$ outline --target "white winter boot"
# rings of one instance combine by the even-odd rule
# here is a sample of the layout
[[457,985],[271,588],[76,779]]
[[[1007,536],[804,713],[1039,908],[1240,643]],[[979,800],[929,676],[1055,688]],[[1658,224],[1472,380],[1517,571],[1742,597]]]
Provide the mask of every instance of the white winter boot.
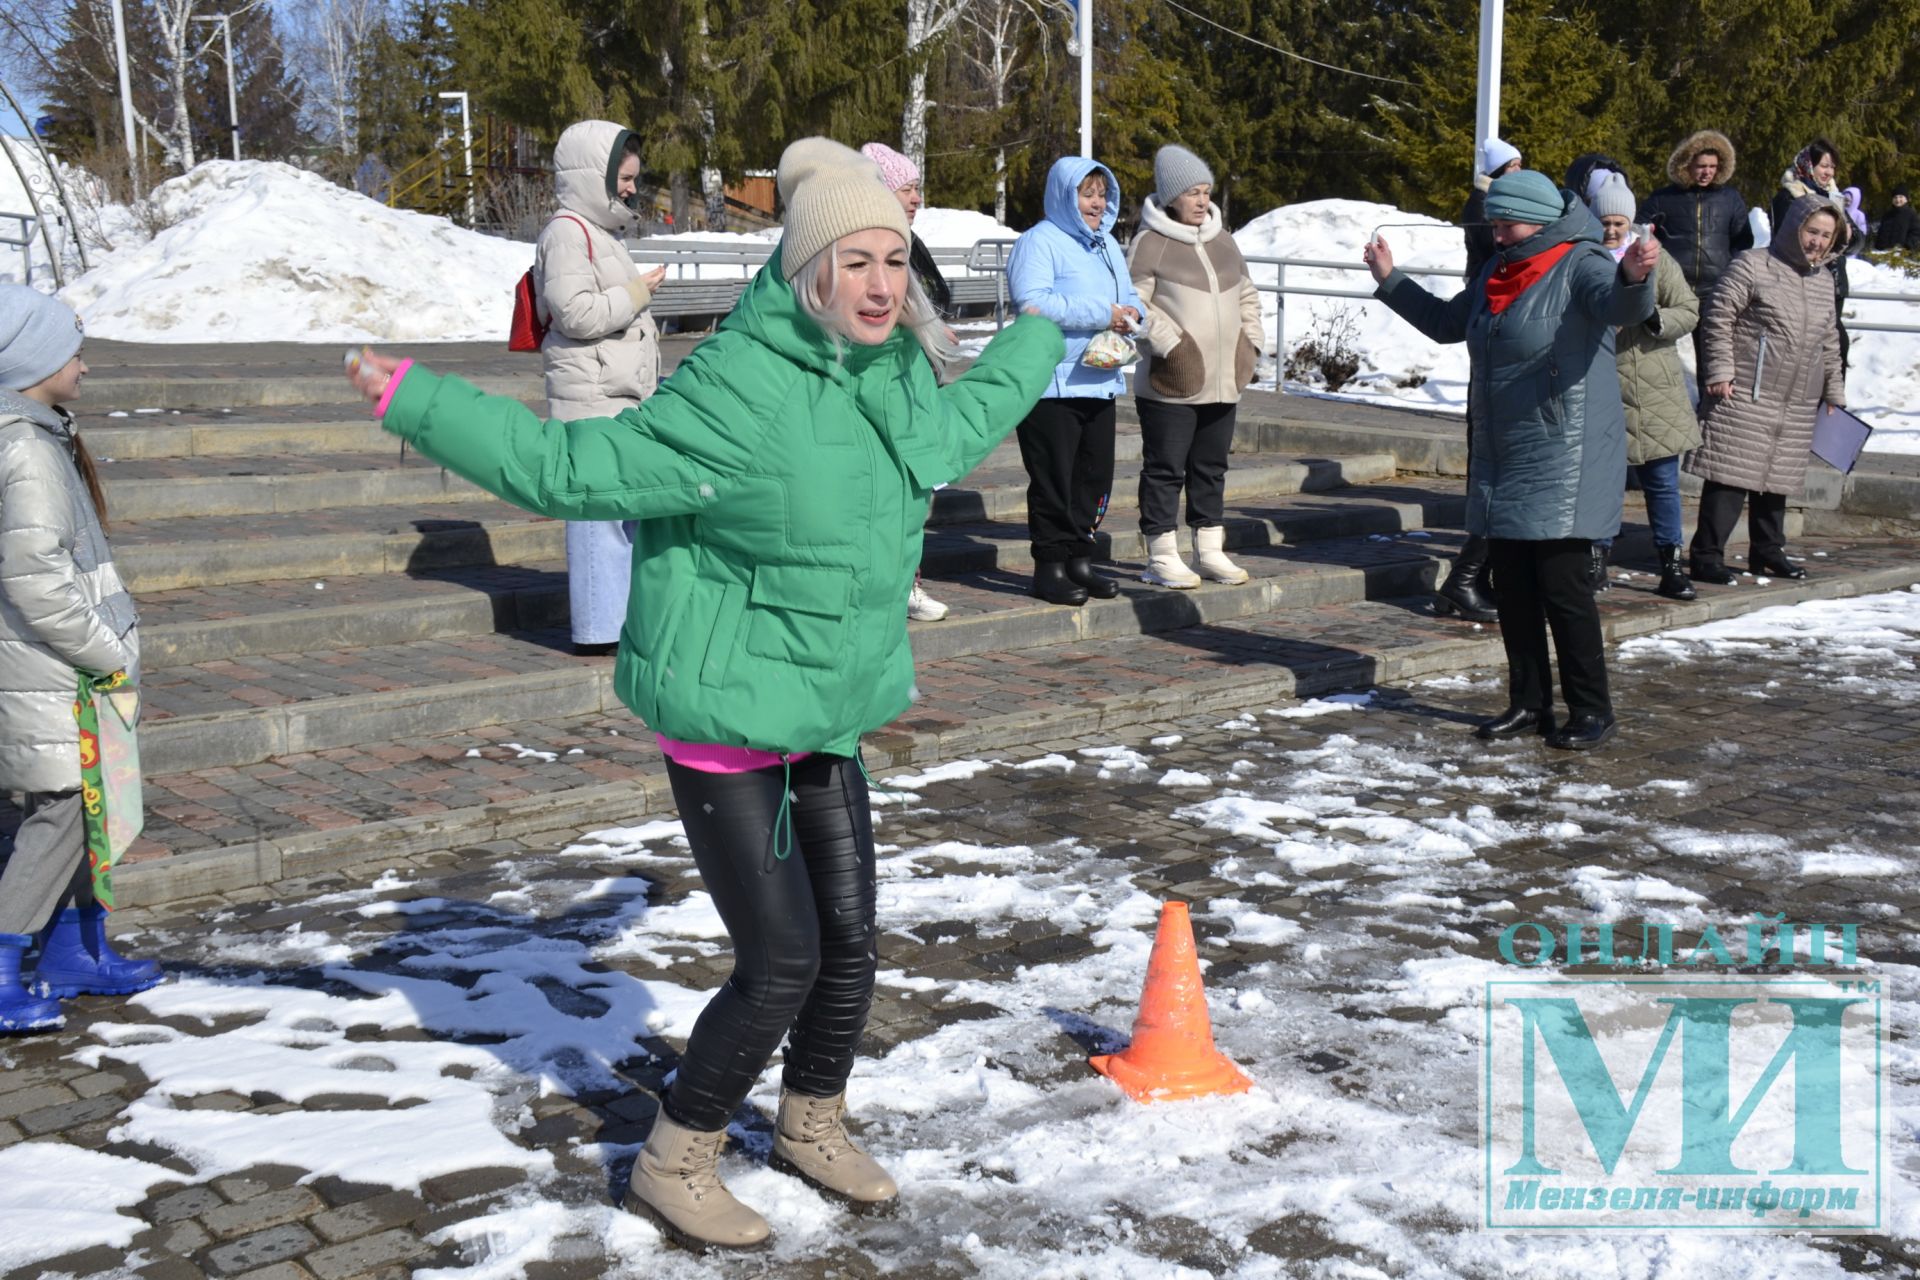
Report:
[[1199,573],[1208,579],[1228,584],[1240,584],[1248,581],[1250,575],[1227,557],[1224,551],[1225,530],[1222,525],[1195,527],[1194,540],[1195,565]]
[[1200,585],[1201,579],[1179,556],[1176,532],[1170,532],[1150,536],[1148,541],[1149,563],[1140,576],[1146,583],[1182,590],[1192,589]]

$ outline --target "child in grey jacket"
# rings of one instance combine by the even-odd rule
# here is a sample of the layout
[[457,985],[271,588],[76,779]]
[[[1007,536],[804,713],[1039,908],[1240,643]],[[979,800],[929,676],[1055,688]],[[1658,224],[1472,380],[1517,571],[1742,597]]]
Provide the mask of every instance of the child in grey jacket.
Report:
[[[24,794],[23,818],[0,877],[0,1034],[60,1025],[58,997],[85,994],[124,995],[159,983],[159,965],[120,957],[104,940],[106,907],[96,901],[87,853],[80,739],[74,711],[80,678],[123,672],[137,683],[139,653],[135,609],[114,568],[103,528],[105,502],[95,468],[62,403],[73,398],[87,369],[80,353],[83,336],[78,318],[67,305],[22,285],[0,285],[0,791]],[[20,980],[21,960],[36,941],[40,950],[31,990]]]

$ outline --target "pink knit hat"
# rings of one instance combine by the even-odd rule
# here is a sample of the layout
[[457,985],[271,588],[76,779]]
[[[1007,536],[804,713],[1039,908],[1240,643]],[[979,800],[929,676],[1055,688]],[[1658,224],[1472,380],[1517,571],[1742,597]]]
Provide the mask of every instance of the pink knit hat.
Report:
[[883,182],[890,191],[897,191],[904,187],[920,183],[921,177],[919,170],[908,157],[881,143],[871,142],[860,147],[860,152],[878,167]]

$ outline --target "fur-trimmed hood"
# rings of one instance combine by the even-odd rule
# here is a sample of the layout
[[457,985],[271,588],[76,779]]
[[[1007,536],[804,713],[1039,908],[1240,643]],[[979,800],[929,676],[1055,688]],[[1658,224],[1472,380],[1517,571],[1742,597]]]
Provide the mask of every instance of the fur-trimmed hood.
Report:
[[1692,178],[1688,170],[1694,159],[1701,154],[1710,150],[1717,153],[1722,164],[1715,186],[1725,186],[1731,183],[1736,169],[1736,154],[1733,145],[1725,135],[1715,130],[1701,130],[1684,139],[1670,156],[1667,168],[1668,176],[1673,183],[1683,186],[1692,186]]

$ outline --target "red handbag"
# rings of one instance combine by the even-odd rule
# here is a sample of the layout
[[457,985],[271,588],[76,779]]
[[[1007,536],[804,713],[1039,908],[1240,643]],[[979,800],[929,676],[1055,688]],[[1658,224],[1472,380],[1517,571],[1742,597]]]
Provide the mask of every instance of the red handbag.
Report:
[[[515,285],[513,310],[510,325],[508,351],[513,352],[534,352],[540,350],[549,327],[548,323],[540,318],[538,303],[538,293],[534,278],[534,270],[530,267]],[[562,214],[556,216],[576,222],[586,235],[589,261],[593,262],[593,242],[585,224],[572,215]]]

